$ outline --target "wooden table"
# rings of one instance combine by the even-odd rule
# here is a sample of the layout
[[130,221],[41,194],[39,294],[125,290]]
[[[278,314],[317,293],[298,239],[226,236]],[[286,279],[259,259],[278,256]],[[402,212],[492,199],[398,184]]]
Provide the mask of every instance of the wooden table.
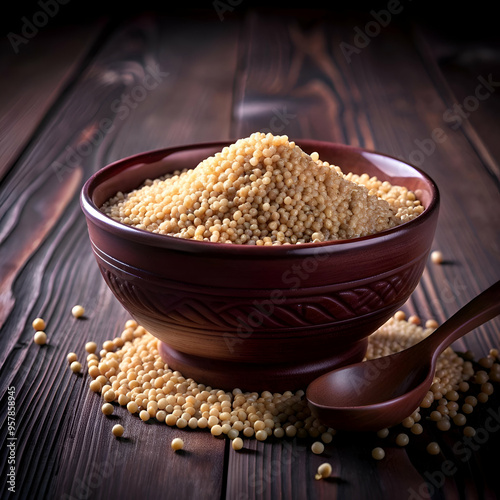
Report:
[[[94,172],[111,161],[147,150],[188,143],[239,138],[261,129],[295,138],[312,138],[362,146],[412,161],[433,176],[441,191],[442,207],[433,249],[444,252],[444,265],[428,265],[417,289],[404,307],[407,313],[442,321],[500,277],[499,117],[500,107],[500,46],[485,12],[480,26],[464,12],[458,21],[417,11],[417,5],[389,2],[374,13],[371,7],[351,12],[255,10],[235,0],[188,13],[172,10],[132,12],[105,10],[99,17],[61,3],[57,14],[42,16],[38,3],[18,10],[6,32],[21,35],[2,39],[0,110],[0,280],[1,498],[50,499],[247,499],[386,498],[494,498],[499,496],[498,467],[489,457],[498,456],[500,433],[492,429],[475,449],[469,449],[456,434],[431,432],[413,439],[408,448],[387,447],[384,461],[373,461],[369,452],[380,440],[374,437],[339,433],[321,457],[311,454],[308,441],[296,439],[261,443],[246,439],[244,452],[233,452],[227,440],[213,438],[208,432],[184,431],[134,418],[121,407],[108,419],[100,413],[100,398],[88,390],[88,375],[75,376],[68,368],[66,354],[73,350],[83,358],[85,341],[92,339],[101,342],[118,334],[128,316],[103,282],[92,254],[78,196],[83,183]],[[497,318],[455,344],[458,351],[472,350],[478,358],[500,344],[500,322]],[[34,345],[31,321],[39,315],[47,320],[48,345]],[[327,460],[333,465],[333,479],[315,481],[316,467]],[[440,441],[443,453],[433,458],[425,452],[425,443],[432,438]],[[182,433],[186,451],[174,455],[169,447],[172,437]],[[7,458],[15,458],[15,493],[9,493]],[[5,408],[15,409],[15,440],[7,441],[9,426]],[[69,312],[76,303],[85,305],[87,320],[76,321]],[[116,422],[124,423],[127,438],[117,441],[109,431]],[[498,414],[499,400],[493,396],[488,406]],[[23,19],[40,24],[34,35]]]

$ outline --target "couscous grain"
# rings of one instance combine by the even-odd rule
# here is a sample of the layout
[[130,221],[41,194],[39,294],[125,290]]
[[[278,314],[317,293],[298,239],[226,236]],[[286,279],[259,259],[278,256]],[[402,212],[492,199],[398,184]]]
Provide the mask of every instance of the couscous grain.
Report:
[[375,447],[372,451],[372,457],[376,460],[382,460],[385,456],[385,451],[383,448],[379,447]]
[[243,447],[243,441],[241,438],[237,437],[234,440],[233,438],[231,445],[234,450],[238,451],[242,449]]
[[68,353],[66,358],[67,360],[70,364],[78,359],[76,353],[72,352]]
[[105,403],[101,408],[102,413],[105,415],[110,415],[114,412],[114,408],[112,404],[108,403]]
[[320,454],[324,452],[325,447],[323,443],[319,441],[315,441],[311,446],[311,451],[315,454]]
[[46,324],[44,320],[41,318],[39,317],[34,320],[33,319],[32,325],[35,331],[41,331],[45,330],[46,326]]
[[40,330],[35,332],[33,339],[34,343],[38,345],[45,345],[47,340],[47,336],[45,332]]
[[180,438],[174,438],[171,443],[171,448],[175,451],[181,450],[184,446],[184,441]]
[[117,424],[113,426],[112,430],[112,434],[116,437],[120,437],[123,435],[124,431],[123,425]]
[[331,464],[327,463],[324,463],[319,466],[317,470],[317,474],[315,476],[316,479],[329,478],[332,473],[332,468]]
[[443,255],[441,251],[437,250],[432,252],[431,251],[430,259],[431,257],[431,262],[435,264],[439,264],[443,263]]
[[399,446],[405,446],[409,443],[409,439],[408,435],[404,433],[401,433],[397,435],[396,440],[396,444]]
[[77,373],[81,372],[82,366],[80,362],[76,361],[75,361],[70,364],[70,368],[72,372]]
[[436,442],[431,442],[427,445],[426,449],[428,453],[432,455],[436,455],[440,453],[440,447],[438,443]]
[[72,315],[76,318],[79,318],[83,316],[85,312],[85,310],[83,306],[79,305],[74,305],[71,311]]

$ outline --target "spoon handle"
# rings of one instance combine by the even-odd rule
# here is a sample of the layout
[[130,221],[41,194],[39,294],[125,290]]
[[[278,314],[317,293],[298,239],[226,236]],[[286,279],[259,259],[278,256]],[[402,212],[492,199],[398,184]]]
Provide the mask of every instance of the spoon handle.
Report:
[[491,319],[500,314],[500,281],[497,282],[484,291],[457,312],[425,339],[421,343],[424,348],[434,353],[434,360],[447,347],[467,333]]

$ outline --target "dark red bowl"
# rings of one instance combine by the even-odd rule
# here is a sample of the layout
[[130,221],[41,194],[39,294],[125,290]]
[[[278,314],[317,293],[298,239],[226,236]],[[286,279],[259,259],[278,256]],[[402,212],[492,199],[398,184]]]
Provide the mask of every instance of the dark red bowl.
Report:
[[141,185],[143,181],[178,169],[191,168],[231,143],[223,142],[183,146],[143,153],[117,161],[101,169],[86,182],[81,193],[81,205],[86,218],[92,248],[106,283],[130,315],[161,341],[160,352],[171,367],[202,383],[215,387],[278,391],[302,388],[319,375],[340,366],[362,360],[366,351],[367,337],[386,321],[408,298],[419,282],[432,244],[438,216],[439,194],[435,183],[422,171],[396,158],[359,148],[319,141],[301,140],[296,143],[308,153],[317,151],[322,159],[340,166],[344,172],[364,173],[407,187],[415,192],[425,207],[424,212],[414,220],[374,235],[355,239],[310,244],[262,247],[194,241],[156,234],[124,225],[104,215],[98,208],[118,191],[127,192]]

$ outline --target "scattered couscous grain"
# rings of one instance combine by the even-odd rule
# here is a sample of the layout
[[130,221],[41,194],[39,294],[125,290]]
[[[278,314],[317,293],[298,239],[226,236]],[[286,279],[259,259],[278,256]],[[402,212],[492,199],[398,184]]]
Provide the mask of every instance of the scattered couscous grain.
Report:
[[464,403],[469,405],[473,407],[477,406],[478,400],[477,402],[477,398],[471,395],[467,396],[466,396],[464,400]]
[[242,438],[238,437],[237,437],[233,439],[231,445],[234,450],[238,451],[242,449],[243,447],[243,442]]
[[33,339],[34,343],[38,345],[42,345],[46,344],[47,340],[47,336],[45,332],[40,330],[35,332]]
[[112,404],[108,403],[106,403],[102,405],[101,410],[104,415],[110,415],[114,412],[114,408]]
[[273,434],[276,438],[281,439],[285,436],[285,432],[283,428],[281,427],[277,427],[273,430]]
[[484,357],[479,359],[478,362],[478,364],[482,366],[483,368],[490,369],[492,368],[494,361],[492,357],[490,356],[486,357]]
[[431,252],[431,262],[435,264],[439,264],[443,263],[443,255],[441,251],[436,250],[436,251]]
[[111,351],[115,349],[115,347],[116,347],[114,342],[110,340],[106,340],[108,341],[103,342],[102,348],[107,351]]
[[435,329],[439,326],[437,321],[433,319],[428,319],[425,323],[425,328],[428,329]]
[[78,360],[76,353],[72,352],[71,352],[67,354],[67,360],[70,364],[71,363]]
[[375,447],[372,451],[372,457],[376,460],[382,460],[385,456],[385,452],[383,448],[379,447]]
[[130,398],[127,396],[123,394],[119,394],[118,398],[118,402],[120,406],[125,406],[130,402]]
[[239,430],[235,428],[230,428],[227,434],[227,435],[229,439],[233,440],[237,437],[239,436]]
[[423,430],[423,428],[421,424],[417,423],[415,423],[410,429],[411,432],[416,435],[422,434]]
[[414,425],[415,421],[414,420],[411,416],[407,417],[400,423],[404,426],[402,427],[410,428]]
[[494,389],[492,384],[490,382],[486,382],[481,385],[481,392],[489,396],[493,394]]
[[266,431],[264,430],[259,430],[255,432],[255,438],[259,441],[264,441],[267,439],[268,435]]
[[79,305],[74,305],[71,311],[72,315],[76,318],[79,318],[83,316],[85,312],[85,310],[83,306]]
[[436,427],[441,431],[447,431],[451,428],[451,424],[450,420],[446,418],[442,418],[442,419],[436,422]]
[[175,451],[181,450],[184,447],[184,443],[182,439],[180,438],[174,438],[171,443],[171,448]]
[[101,384],[97,381],[96,380],[92,380],[89,385],[90,389],[94,392],[100,392],[102,388]]
[[480,385],[487,383],[489,377],[486,371],[484,370],[480,370],[475,373],[475,375],[472,381],[476,384],[482,384]]
[[127,409],[131,414],[137,413],[139,408],[137,403],[134,401],[130,401],[127,405]]
[[404,433],[401,433],[397,435],[396,440],[396,444],[399,446],[405,446],[409,443],[409,439],[408,435]]
[[82,366],[80,362],[76,361],[75,361],[70,364],[70,368],[73,373],[77,373],[81,372]]
[[89,375],[94,379],[95,379],[100,375],[100,371],[99,370],[98,365],[89,365],[88,370]]
[[105,401],[110,402],[114,401],[116,399],[116,395],[115,391],[111,388],[110,387],[103,395],[103,397]]
[[330,477],[332,473],[332,468],[331,464],[327,463],[324,463],[319,466],[317,470],[317,473],[314,478],[318,480]]
[[489,397],[486,393],[482,392],[480,392],[477,396],[477,398],[478,402],[482,403],[486,403],[488,401]]
[[213,436],[220,436],[222,433],[222,429],[221,425],[217,425],[219,424],[212,426],[210,431]]
[[332,442],[333,438],[333,434],[330,432],[323,432],[320,437],[321,437],[321,440],[326,444],[328,444]]
[[380,438],[386,438],[389,434],[389,430],[388,428],[384,428],[377,431],[377,436]]
[[179,418],[178,418],[176,422],[176,426],[181,429],[187,427],[188,423],[188,422],[185,418],[181,417]]
[[475,436],[476,432],[476,431],[473,427],[469,426],[465,426],[463,430],[463,434],[467,437],[471,437]]
[[408,322],[418,325],[419,325],[421,321],[419,317],[416,315],[412,315],[408,318]]
[[88,354],[89,352],[90,354],[95,353],[95,352],[97,348],[97,343],[92,341],[90,341],[85,344],[85,350],[86,350]]
[[311,446],[311,451],[315,454],[322,454],[324,451],[325,447],[323,443],[319,441],[315,441]]
[[[303,390],[279,393],[261,392],[225,391],[203,385],[168,367],[159,356],[157,340],[133,320],[128,320],[119,339],[109,340],[99,355],[91,353],[88,357],[91,390],[101,393],[104,400],[110,403],[114,401],[127,408],[130,413],[137,413],[144,422],[152,418],[171,427],[194,429],[209,429],[214,436],[228,436],[234,449],[239,449],[241,436],[264,441],[271,436],[277,438],[313,438],[311,449],[314,453],[323,453],[325,443],[331,443],[336,431],[323,425],[311,413]],[[500,364],[483,362],[475,371],[471,353],[460,356],[449,347],[438,358],[434,380],[421,406],[399,424],[414,434],[423,434],[424,426],[433,423],[440,431],[449,431],[452,425],[461,428],[464,436],[473,436],[474,429],[466,424],[466,415],[480,403],[487,402],[494,389],[491,374],[500,372]],[[422,340],[437,327],[437,323],[426,322],[424,328],[419,321],[411,322],[397,313],[369,337],[365,359],[373,359],[401,351]],[[410,441],[407,434],[396,431],[395,444],[404,447]],[[386,451],[378,447],[372,450],[373,458],[382,459]],[[387,428],[377,431],[378,438],[386,438],[392,430]],[[436,452],[435,443],[429,443],[428,453]]]
[[100,207],[104,213],[115,220],[130,226],[160,234],[188,239],[224,243],[262,245],[295,244],[354,238],[379,232],[415,218],[425,209],[412,191],[366,175],[343,174],[340,168],[321,160],[317,153],[307,154],[286,136],[277,136],[257,132],[239,140],[199,163],[196,167],[144,182],[143,186],[129,193],[119,192]]
[[432,455],[436,455],[440,453],[440,447],[438,443],[436,442],[431,442],[427,445],[426,449],[428,453]]
[[123,435],[124,431],[123,425],[117,424],[113,426],[112,430],[112,434],[116,437],[120,437]]
[[46,324],[44,320],[41,318],[39,317],[34,320],[33,320],[32,324],[33,328],[37,331],[41,331],[45,330],[46,326]]
[[472,413],[474,408],[473,406],[467,403],[464,403],[461,409],[463,413],[468,414]]

